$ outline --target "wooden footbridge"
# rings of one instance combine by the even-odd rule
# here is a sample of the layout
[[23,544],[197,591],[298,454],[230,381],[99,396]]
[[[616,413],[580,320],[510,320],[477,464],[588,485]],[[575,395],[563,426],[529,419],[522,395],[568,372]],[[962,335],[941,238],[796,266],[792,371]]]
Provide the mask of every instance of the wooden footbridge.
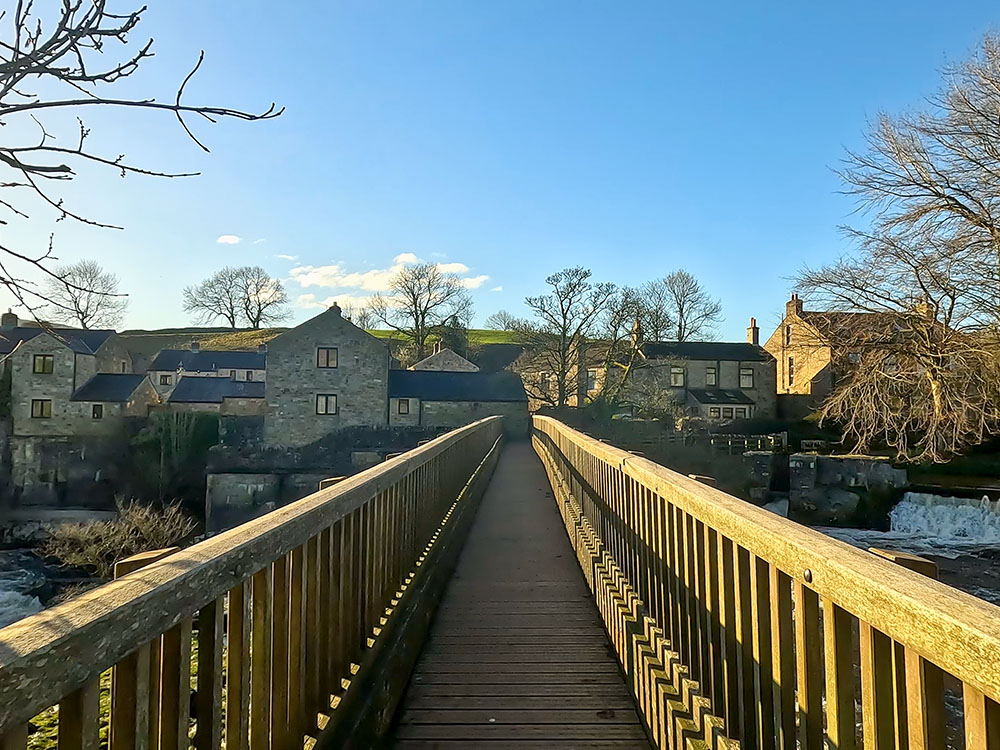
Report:
[[501,418],[482,420],[245,525],[201,542],[0,631],[0,748],[48,748],[57,724],[58,748],[257,750],[268,748],[751,748],[765,750],[878,748],[1000,750],[1000,609],[861,550],[857,550],[545,418],[535,417],[531,443],[504,440]]

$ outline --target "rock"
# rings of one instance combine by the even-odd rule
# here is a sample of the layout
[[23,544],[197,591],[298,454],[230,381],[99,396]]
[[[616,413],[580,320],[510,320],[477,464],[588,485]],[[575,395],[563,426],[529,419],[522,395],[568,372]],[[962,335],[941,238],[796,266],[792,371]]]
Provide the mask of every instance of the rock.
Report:
[[822,525],[839,524],[848,520],[856,511],[860,498],[858,494],[835,487],[826,487],[802,491],[793,490],[790,494],[789,515],[797,520],[805,523]]
[[776,514],[788,518],[790,501],[787,498],[777,499],[762,506],[764,509]]

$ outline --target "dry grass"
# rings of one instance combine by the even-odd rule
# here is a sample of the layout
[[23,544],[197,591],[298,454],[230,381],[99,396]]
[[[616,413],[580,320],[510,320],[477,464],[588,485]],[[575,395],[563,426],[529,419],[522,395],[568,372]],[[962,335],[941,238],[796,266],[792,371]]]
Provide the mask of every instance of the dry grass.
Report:
[[64,565],[86,569],[101,579],[111,579],[115,562],[138,553],[176,545],[192,533],[195,527],[195,520],[183,512],[178,504],[167,505],[161,508],[133,502],[118,501],[118,515],[114,520],[62,525],[43,544],[40,550],[43,555],[54,558]]

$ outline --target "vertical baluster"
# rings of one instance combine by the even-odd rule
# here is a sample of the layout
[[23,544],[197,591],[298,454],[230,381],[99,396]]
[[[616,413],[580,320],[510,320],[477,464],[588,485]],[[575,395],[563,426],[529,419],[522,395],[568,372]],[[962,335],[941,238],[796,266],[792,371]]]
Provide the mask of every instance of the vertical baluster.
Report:
[[288,561],[285,555],[275,560],[272,566],[272,596],[271,693],[271,723],[272,743],[279,747],[284,747],[288,741],[289,653],[289,596]]
[[271,595],[272,577],[271,566],[269,565],[252,576],[252,605],[251,662],[250,743],[251,750],[270,750],[270,721],[271,618]]
[[700,672],[699,679],[704,697],[711,698],[713,687],[712,662],[712,629],[710,619],[711,610],[707,562],[708,554],[706,544],[705,524],[692,518],[691,536],[693,557],[692,568],[694,572],[695,590],[697,606],[695,611],[698,635]]
[[190,681],[192,620],[186,619],[163,634],[162,650],[159,740],[159,750],[187,750],[191,692]]
[[[293,746],[301,744],[306,730],[306,712],[315,715],[315,692],[306,692],[305,651],[307,633],[306,600],[306,572],[316,575],[315,561],[317,556],[318,540],[314,535],[305,545],[298,546],[291,551],[290,569],[288,639],[289,656],[288,663],[288,707],[289,741]],[[311,566],[307,566],[307,549],[309,558],[313,561]]]
[[158,747],[160,718],[161,671],[162,661],[162,635],[154,638],[150,644],[149,681],[150,685],[148,711],[148,732],[147,743],[149,747],[154,748]]
[[769,565],[764,559],[754,556],[751,559],[752,572],[751,579],[751,615],[753,635],[753,659],[755,663],[753,672],[755,711],[757,729],[757,747],[761,750],[774,750],[776,743],[776,728],[774,722],[774,696],[773,681],[775,677],[772,666],[773,648],[771,633],[772,605],[770,594],[770,578]]
[[886,750],[896,747],[895,722],[895,696],[893,668],[893,644],[890,638],[867,623],[861,622],[859,628],[863,728],[864,746],[867,750]]
[[143,750],[148,747],[149,721],[149,670],[150,662],[148,644],[132,653],[113,668],[112,677],[110,736],[110,750]]
[[1000,704],[987,697],[980,691],[967,683],[963,683],[963,696],[966,750],[1000,750]]
[[[301,656],[303,660],[301,682],[302,699],[301,704],[303,732],[316,726],[317,713],[329,709],[328,698],[330,687],[329,653],[332,647],[330,635],[326,629],[328,625],[328,600],[323,598],[323,578],[326,577],[326,595],[329,595],[329,527],[307,541],[303,549],[303,611]],[[299,683],[293,680],[292,687],[293,692]]]
[[771,627],[771,640],[774,718],[777,747],[783,750],[796,750],[796,705],[795,686],[796,672],[795,649],[795,633],[792,609],[792,587],[790,577],[771,565],[770,571]]
[[204,606],[198,613],[198,659],[196,705],[196,734],[194,743],[196,750],[216,750],[221,747],[222,726],[224,599],[220,598]]
[[853,663],[853,617],[829,599],[823,599],[824,650],[826,688],[827,736],[831,746],[841,750],[854,750],[856,745],[855,732],[855,697]]
[[823,736],[824,728],[822,698],[823,693],[821,641],[822,635],[820,628],[818,595],[802,583],[795,581],[795,652],[797,672],[797,695],[799,715],[799,747],[803,750],[823,750]]
[[7,731],[0,739],[0,750],[26,750],[28,738],[28,725],[24,724]]
[[82,687],[62,699],[59,704],[58,745],[59,750],[98,750],[100,744],[99,729],[99,711],[100,675],[88,679]]
[[908,742],[909,750],[930,750],[944,746],[944,714],[943,673],[937,666],[925,660],[911,649],[907,648],[904,655],[905,667],[908,733]]
[[758,726],[755,687],[755,638],[753,582],[755,572],[752,566],[753,560],[748,551],[734,543],[734,566],[737,580],[735,606],[739,656],[740,660],[741,724],[741,743],[749,750],[757,746]]
[[250,693],[250,640],[251,636],[250,593],[250,581],[245,581],[230,589],[228,596],[227,641],[226,648],[226,724],[225,737],[227,750],[248,750]]
[[[321,636],[330,640],[329,656],[329,669],[321,691],[322,709],[328,711],[330,695],[339,692],[344,660],[343,642],[344,592],[342,588],[343,548],[344,520],[340,520],[329,531],[326,547],[324,568],[327,572],[325,583],[321,577],[320,598],[324,604],[325,627],[321,629]],[[320,555],[324,555],[322,543]]]
[[721,614],[722,610],[722,595],[720,580],[719,533],[707,525],[703,525],[703,542],[706,588],[706,631],[708,635],[710,667],[708,671],[710,685],[706,695],[711,698],[714,711],[720,717],[725,715],[725,705],[726,699],[723,660],[724,649]]
[[741,673],[742,663],[740,649],[740,628],[737,613],[739,598],[738,587],[740,582],[737,576],[736,555],[733,542],[725,537],[720,537],[718,549],[720,580],[720,610],[723,650],[723,692],[725,696],[725,702],[719,704],[729,737],[739,740],[742,736],[742,710]]

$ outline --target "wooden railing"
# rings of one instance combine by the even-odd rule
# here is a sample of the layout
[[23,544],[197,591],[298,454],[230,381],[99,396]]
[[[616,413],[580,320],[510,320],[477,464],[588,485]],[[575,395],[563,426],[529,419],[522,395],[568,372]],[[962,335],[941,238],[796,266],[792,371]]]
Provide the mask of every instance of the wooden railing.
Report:
[[534,417],[533,444],[546,465],[565,524],[651,736],[658,748],[744,747],[762,750],[883,748],[997,750],[1000,741],[1000,608],[579,433],[548,417]]
[[97,748],[108,734],[112,750],[139,748],[188,749],[189,741],[200,750],[225,747],[229,750],[302,747],[306,735],[319,736],[321,746],[371,747],[388,722],[404,686],[435,602],[495,462],[502,431],[502,418],[492,417],[454,431],[412,451],[248,523],[176,553],[0,631],[0,748],[26,748],[30,720],[48,710],[45,724],[58,718],[58,748]]

